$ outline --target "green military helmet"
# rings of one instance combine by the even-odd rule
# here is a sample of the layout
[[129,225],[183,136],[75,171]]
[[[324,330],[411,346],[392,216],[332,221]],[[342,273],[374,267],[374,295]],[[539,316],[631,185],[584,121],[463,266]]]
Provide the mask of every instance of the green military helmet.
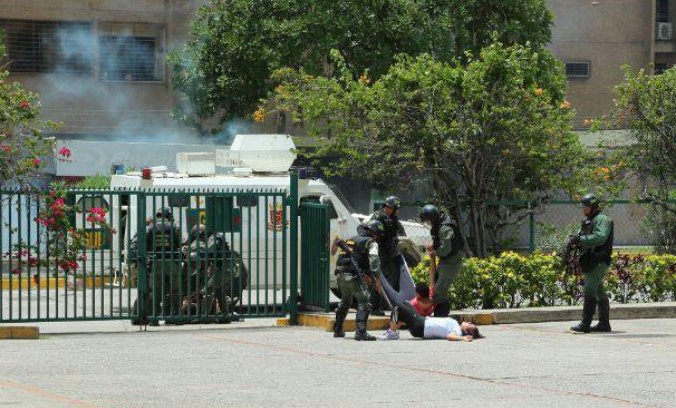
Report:
[[420,214],[420,218],[422,222],[427,221],[431,222],[432,224],[436,224],[439,219],[441,215],[439,210],[436,206],[431,204],[426,204],[423,208]]
[[395,210],[398,210],[401,206],[401,201],[398,197],[393,195],[386,198],[384,203],[383,206],[386,206],[391,208]]
[[583,208],[590,208],[596,211],[599,207],[599,201],[597,197],[595,195],[591,194],[586,194],[580,201],[580,207]]
[[380,237],[380,236],[384,235],[385,230],[384,229],[384,225],[378,220],[373,220],[369,221],[365,226],[364,224],[364,230],[368,231],[366,232],[371,232],[375,234]]
[[173,215],[171,209],[167,207],[165,207],[160,210],[157,211],[156,216],[158,218],[163,218],[167,220],[172,221],[173,219]]

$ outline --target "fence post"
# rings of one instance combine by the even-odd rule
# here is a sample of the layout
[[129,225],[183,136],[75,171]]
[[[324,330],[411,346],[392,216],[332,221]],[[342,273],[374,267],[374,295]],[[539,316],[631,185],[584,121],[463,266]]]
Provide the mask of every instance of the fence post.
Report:
[[290,255],[290,296],[289,300],[290,314],[290,325],[297,325],[298,321],[298,308],[297,304],[298,278],[298,225],[299,221],[298,214],[298,174],[296,170],[293,170],[290,175],[290,194],[288,198],[288,202],[290,206],[290,241],[289,245]]
[[534,211],[532,207],[532,202],[529,201],[528,205],[529,211],[529,251],[532,253],[535,249],[535,222]]
[[[147,316],[147,312],[146,307],[149,294],[149,285],[147,265],[146,230],[146,197],[144,192],[138,191],[136,196],[137,200],[137,229],[136,233],[137,243],[137,252],[136,256],[138,273],[137,288],[137,305],[136,316],[139,321],[143,321]],[[129,253],[129,248],[126,249]]]

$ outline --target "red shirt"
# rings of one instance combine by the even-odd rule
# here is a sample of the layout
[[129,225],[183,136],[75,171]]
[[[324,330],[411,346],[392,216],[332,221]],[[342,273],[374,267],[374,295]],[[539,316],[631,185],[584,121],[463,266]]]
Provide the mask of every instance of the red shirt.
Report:
[[423,310],[423,305],[418,303],[418,298],[416,295],[416,297],[409,301],[409,302],[418,313],[422,316],[431,316],[434,311],[435,307],[433,303],[428,306],[426,310]]

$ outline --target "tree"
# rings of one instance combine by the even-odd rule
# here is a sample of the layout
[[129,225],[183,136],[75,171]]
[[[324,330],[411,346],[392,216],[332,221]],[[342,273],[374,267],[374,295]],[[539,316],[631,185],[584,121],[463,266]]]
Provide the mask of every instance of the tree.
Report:
[[[216,129],[226,121],[252,115],[260,100],[272,89],[271,73],[283,67],[300,68],[312,75],[332,76],[335,68],[329,59],[330,49],[337,49],[348,67],[353,73],[368,72],[374,80],[386,72],[398,54],[418,55],[425,52],[444,62],[455,58],[466,59],[466,52],[477,54],[480,49],[492,41],[495,33],[498,39],[507,44],[529,41],[538,47],[550,41],[552,18],[543,0],[380,0],[370,1],[348,0],[213,0],[200,9],[192,26],[192,38],[180,52],[171,53],[169,60],[173,68],[172,85],[184,94],[175,111],[176,118],[193,126],[203,133]],[[221,123],[211,130],[208,125],[214,117]]]
[[652,202],[655,206],[651,215],[654,230],[650,235],[654,238],[659,249],[672,253],[676,252],[676,206],[671,200],[676,199],[676,68],[672,68],[659,75],[649,75],[642,69],[637,71],[625,66],[625,81],[616,88],[618,96],[616,103],[618,111],[617,118],[624,127],[631,129],[631,144],[623,153],[623,161],[637,176],[642,188],[641,199]]
[[465,61],[442,62],[429,55],[414,57],[403,56],[379,79],[372,83],[365,73],[355,80],[336,51],[339,75],[335,78],[316,77],[301,70],[283,69],[273,77],[280,82],[268,103],[295,113],[295,120],[302,119],[309,133],[323,141],[317,155],[335,154],[334,171],[368,179],[385,188],[404,188],[417,178],[428,177],[437,200],[450,210],[457,222],[466,221],[469,247],[473,254],[483,256],[499,248],[502,233],[507,225],[527,213],[527,209],[515,210],[501,205],[500,201],[518,199],[539,202],[548,198],[559,188],[571,193],[578,192],[587,154],[570,127],[573,112],[564,97],[565,81],[561,65],[549,52],[527,45],[508,46],[496,42],[482,50],[476,58],[470,57]]
[[[44,158],[51,153],[52,146],[51,142],[43,137],[42,131],[47,124],[40,120],[40,103],[37,95],[28,91],[19,83],[8,79],[9,74],[4,64],[0,69],[0,188],[12,186],[27,186],[34,182],[36,177],[44,166]],[[4,60],[6,56],[2,32],[0,30],[0,61]]]

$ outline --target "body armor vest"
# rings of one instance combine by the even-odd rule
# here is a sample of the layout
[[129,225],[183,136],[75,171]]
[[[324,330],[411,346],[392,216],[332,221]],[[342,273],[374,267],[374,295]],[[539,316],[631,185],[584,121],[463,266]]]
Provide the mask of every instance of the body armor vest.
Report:
[[440,227],[443,225],[452,227],[453,233],[453,237],[451,243],[451,253],[447,256],[449,257],[456,254],[460,250],[464,247],[464,242],[461,235],[458,227],[454,221],[447,215],[441,212],[440,222],[432,228],[431,233],[433,240],[433,245],[436,250],[441,244],[439,233]]
[[[606,263],[610,266],[613,247],[614,235],[614,222],[611,220],[610,232],[605,242],[599,246],[585,249],[580,259],[580,264],[592,265],[600,263]],[[593,227],[592,222],[599,213],[597,213],[583,220],[580,231],[581,231],[581,235],[589,235],[593,233]]]

